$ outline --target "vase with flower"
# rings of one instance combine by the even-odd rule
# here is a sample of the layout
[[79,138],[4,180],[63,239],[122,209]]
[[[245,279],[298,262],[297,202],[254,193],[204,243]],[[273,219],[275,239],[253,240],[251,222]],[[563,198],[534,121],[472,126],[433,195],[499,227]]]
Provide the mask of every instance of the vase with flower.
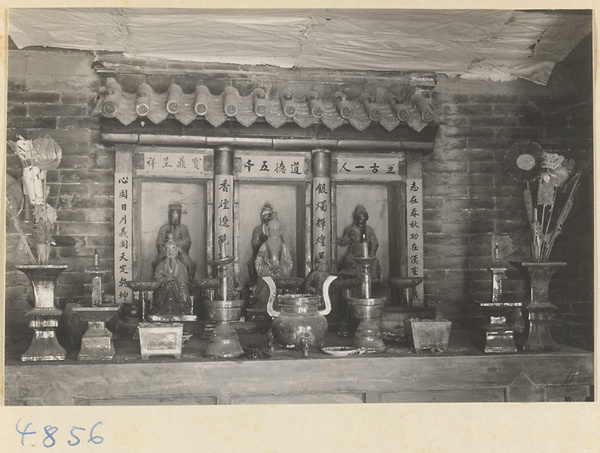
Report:
[[30,245],[19,219],[21,206],[15,203],[15,197],[7,198],[7,212],[19,234],[21,242],[28,254],[32,264],[23,264],[14,266],[26,275],[32,284],[34,297],[34,309],[26,313],[30,327],[35,331],[31,345],[21,357],[21,361],[42,361],[65,360],[66,351],[58,342],[55,333],[62,311],[55,306],[54,291],[58,277],[68,266],[64,264],[49,264],[50,247],[53,243],[53,234],[57,220],[56,208],[47,203],[49,188],[46,183],[46,174],[48,170],[56,169],[60,163],[62,151],[59,145],[49,135],[43,135],[33,140],[27,140],[20,136],[16,142],[8,141],[9,145],[20,160],[23,168],[22,177],[24,194],[32,207],[33,214],[32,237],[36,254],[32,252]]
[[528,314],[529,324],[529,334],[523,346],[523,350],[558,350],[559,346],[552,338],[550,331],[551,314],[557,308],[549,302],[549,283],[551,278],[558,269],[565,267],[568,263],[550,261],[550,256],[554,243],[571,211],[582,174],[588,166],[558,153],[545,151],[537,142],[521,141],[513,144],[505,155],[505,166],[510,176],[517,181],[524,184],[523,195],[531,233],[531,262],[511,263],[526,275],[530,287],[529,300],[524,307]]

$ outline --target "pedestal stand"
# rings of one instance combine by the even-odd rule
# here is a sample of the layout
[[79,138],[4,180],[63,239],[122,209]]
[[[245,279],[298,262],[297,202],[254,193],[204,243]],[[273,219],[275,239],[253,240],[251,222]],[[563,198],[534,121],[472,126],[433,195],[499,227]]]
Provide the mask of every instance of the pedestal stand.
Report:
[[29,321],[29,326],[34,330],[34,334],[31,345],[21,357],[21,361],[53,361],[64,360],[66,356],[66,350],[60,346],[56,337],[56,330],[62,311],[54,307],[54,290],[58,276],[66,269],[68,265],[17,265],[16,268],[27,275],[33,287],[35,308],[25,314]]
[[361,320],[355,334],[355,347],[364,349],[366,353],[380,353],[386,351],[386,347],[381,337],[381,331],[379,326],[383,315],[383,309],[386,299],[385,297],[372,297],[371,292],[371,287],[370,266],[376,257],[356,257],[355,261],[363,267],[361,290],[361,297],[349,297],[348,300],[351,316]]
[[507,323],[507,317],[522,305],[520,302],[502,302],[502,280],[505,276],[506,268],[500,267],[492,267],[488,269],[492,274],[492,297],[490,302],[480,304],[485,313],[489,318],[489,323],[484,327],[485,331],[485,339],[484,352],[489,353],[513,353],[517,351],[514,338],[515,325]]
[[551,335],[550,329],[553,313],[558,308],[551,304],[530,304],[526,308],[530,325],[528,337],[526,342],[523,346],[523,350],[530,351],[557,351],[561,348],[553,339]]
[[206,357],[217,358],[236,358],[244,356],[244,352],[240,344],[238,335],[231,326],[231,322],[239,320],[242,314],[243,300],[227,300],[228,296],[228,284],[227,277],[229,264],[234,260],[233,256],[219,259],[212,261],[219,266],[219,273],[221,300],[209,300],[205,301],[208,320],[217,323],[215,329],[210,338],[208,347],[205,353]]
[[106,323],[115,315],[119,307],[115,304],[106,305],[102,304],[102,276],[109,271],[99,269],[96,267],[86,272],[93,275],[92,284],[92,306],[77,306],[72,309],[82,320],[88,322],[88,329],[82,337],[80,350],[77,357],[78,360],[111,360],[114,356],[115,352],[112,339],[113,335],[106,327]]
[[118,310],[118,304],[93,307],[78,306],[73,308],[73,311],[84,321],[88,322],[88,329],[82,337],[80,350],[77,357],[78,360],[110,360],[114,357],[115,351],[112,339],[113,335],[106,327],[106,323],[111,319]]

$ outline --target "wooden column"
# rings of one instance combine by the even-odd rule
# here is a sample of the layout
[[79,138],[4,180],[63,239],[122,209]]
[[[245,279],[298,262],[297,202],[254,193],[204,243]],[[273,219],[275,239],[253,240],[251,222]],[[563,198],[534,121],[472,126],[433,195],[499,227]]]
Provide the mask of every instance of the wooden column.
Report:
[[234,222],[233,207],[234,203],[233,190],[233,160],[234,153],[232,148],[228,147],[220,147],[215,150],[214,157],[214,258],[221,258],[221,250],[227,256],[232,256],[233,252],[233,240]]
[[331,242],[331,190],[330,165],[331,159],[330,152],[325,149],[317,149],[312,151],[312,245],[314,260],[321,258],[330,260],[332,247]]
[[114,268],[115,290],[115,303],[132,303],[132,292],[124,283],[134,279],[133,273],[133,188],[132,155],[133,147],[124,145],[117,145],[115,157],[114,188]]

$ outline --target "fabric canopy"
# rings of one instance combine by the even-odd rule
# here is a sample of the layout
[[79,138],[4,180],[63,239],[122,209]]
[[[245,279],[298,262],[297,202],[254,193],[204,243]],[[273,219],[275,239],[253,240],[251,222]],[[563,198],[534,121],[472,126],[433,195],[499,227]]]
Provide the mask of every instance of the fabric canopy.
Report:
[[591,12],[576,10],[542,11],[478,10],[301,10],[280,9],[258,10],[161,9],[55,9],[11,9],[9,13],[9,34],[18,48],[37,46],[94,51],[120,52],[127,56],[155,59],[250,65],[270,65],[285,68],[319,68],[335,70],[405,71],[428,71],[471,78],[488,78],[494,80],[507,80],[519,77],[545,85],[555,63],[561,61],[592,28]]

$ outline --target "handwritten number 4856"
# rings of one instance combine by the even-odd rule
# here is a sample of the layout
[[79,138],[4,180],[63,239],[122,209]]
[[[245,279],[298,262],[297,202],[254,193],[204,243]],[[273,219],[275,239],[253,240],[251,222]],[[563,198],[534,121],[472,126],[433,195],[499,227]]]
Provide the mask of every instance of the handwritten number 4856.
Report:
[[[42,444],[47,448],[53,447],[56,443],[55,434],[59,431],[58,427],[50,425],[46,425],[44,428],[45,436],[43,439]],[[84,433],[79,431],[85,431],[85,428],[77,427],[73,426],[70,431],[70,435],[72,438],[67,441],[68,445],[73,446],[80,444]],[[26,435],[33,435],[37,433],[36,431],[29,431],[29,427],[33,424],[29,422],[22,431],[19,426],[21,419],[18,419],[16,426],[16,430],[21,436],[21,445],[24,446],[24,440]],[[102,424],[102,422],[97,422],[90,430],[87,443],[100,444],[104,441],[104,437],[94,434],[94,430],[97,426]]]

